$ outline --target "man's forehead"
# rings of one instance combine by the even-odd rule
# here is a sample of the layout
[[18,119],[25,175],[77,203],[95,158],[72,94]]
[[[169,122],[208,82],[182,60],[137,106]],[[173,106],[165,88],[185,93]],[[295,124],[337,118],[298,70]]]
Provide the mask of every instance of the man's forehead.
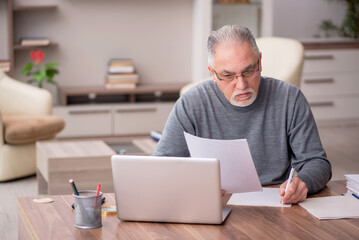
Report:
[[250,44],[246,41],[228,41],[220,43],[216,46],[215,50],[228,48],[231,49],[238,49],[250,47]]
[[241,66],[241,68],[245,68],[250,67],[250,65],[256,64],[253,62],[258,60],[255,52],[249,43],[245,42],[244,43],[224,44],[217,46],[214,56],[214,62],[216,66],[221,65],[222,67],[226,66],[230,67],[225,69],[229,72],[230,72],[235,69],[231,69],[230,65],[236,65],[237,67]]
[[248,42],[241,42],[243,43],[237,42],[239,43],[227,43],[218,45],[215,49],[214,54],[214,58],[218,58],[222,56],[219,55],[229,54],[228,55],[236,54],[237,55],[244,55],[247,57],[249,57],[249,55],[253,55],[255,56],[256,54],[254,50]]

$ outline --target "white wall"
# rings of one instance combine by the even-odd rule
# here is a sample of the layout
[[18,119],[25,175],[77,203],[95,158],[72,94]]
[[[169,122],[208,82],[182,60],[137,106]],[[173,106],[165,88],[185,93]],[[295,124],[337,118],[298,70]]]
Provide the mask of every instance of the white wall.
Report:
[[[14,17],[15,21],[15,41],[24,36],[47,36],[59,44],[57,48],[44,48],[46,61],[59,61],[61,73],[55,78],[61,86],[103,85],[107,63],[110,58],[133,58],[141,83],[156,83],[187,82],[191,81],[191,45],[193,0],[104,0],[100,1],[94,0],[57,0],[47,1],[41,0],[45,4],[54,3],[58,5],[57,10],[16,13]],[[15,72],[16,78],[26,80],[20,74],[21,68],[30,60],[29,51],[16,51]],[[33,0],[18,0],[13,4],[36,4],[42,2]]]

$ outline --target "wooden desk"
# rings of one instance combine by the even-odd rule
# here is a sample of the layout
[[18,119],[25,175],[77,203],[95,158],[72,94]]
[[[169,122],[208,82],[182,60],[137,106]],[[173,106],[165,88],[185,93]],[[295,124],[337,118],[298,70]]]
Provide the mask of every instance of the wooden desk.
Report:
[[[143,239],[248,239],[326,239],[359,239],[359,219],[322,220],[318,220],[304,209],[295,204],[290,208],[264,207],[231,206],[232,211],[223,225],[176,224],[156,223],[124,222],[118,220],[116,216],[107,216],[102,219],[103,227],[91,230],[81,230],[74,227],[74,217],[70,205],[74,202],[71,195],[50,196],[55,199],[54,203],[48,204],[37,204],[32,201],[33,197],[18,198],[19,214],[19,239]],[[333,181],[315,197],[322,196],[337,195],[346,192],[345,181]],[[105,194],[106,200],[105,205],[113,205],[115,200],[113,194]],[[226,200],[230,197],[226,196]]]

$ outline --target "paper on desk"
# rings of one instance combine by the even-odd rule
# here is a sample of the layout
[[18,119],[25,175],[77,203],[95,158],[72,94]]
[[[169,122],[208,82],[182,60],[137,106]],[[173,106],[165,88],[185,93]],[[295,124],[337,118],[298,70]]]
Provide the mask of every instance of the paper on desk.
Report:
[[291,207],[291,204],[281,204],[280,201],[282,197],[279,194],[278,188],[263,188],[263,192],[237,193],[233,194],[227,203],[229,205],[235,205],[254,206],[258,206],[279,207]]
[[202,138],[184,132],[185,137],[190,154],[193,157],[207,157],[216,158],[220,161],[221,183],[222,189],[229,193],[251,192],[258,191],[262,191],[262,189],[250,152],[248,144],[246,139],[228,140],[217,140]]
[[325,219],[329,219],[352,218],[359,218],[359,200],[351,195],[344,196],[334,196],[314,198],[308,198],[304,201],[298,204],[305,209],[310,213],[320,220]]
[[347,179],[348,180],[349,180],[359,183],[359,174],[345,174],[345,176]]
[[346,185],[347,189],[356,194],[359,195],[359,174],[346,174],[345,176],[347,180],[347,184]]

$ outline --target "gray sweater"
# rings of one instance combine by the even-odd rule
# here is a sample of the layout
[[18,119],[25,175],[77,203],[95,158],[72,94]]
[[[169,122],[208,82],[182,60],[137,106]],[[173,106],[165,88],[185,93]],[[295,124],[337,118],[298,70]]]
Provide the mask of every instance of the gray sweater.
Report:
[[331,178],[331,166],[324,151],[312,113],[306,99],[300,90],[291,84],[270,78],[262,77],[257,98],[252,104],[246,107],[240,107],[234,106],[229,102],[213,80],[207,81],[196,86],[185,93],[176,103],[168,119],[161,138],[153,155],[166,156],[190,156],[184,136],[184,131],[196,136],[212,139],[247,139],[254,163],[262,185],[269,185],[283,183],[288,177],[291,165],[296,169],[299,178],[306,183],[309,193],[313,193],[322,189]]

